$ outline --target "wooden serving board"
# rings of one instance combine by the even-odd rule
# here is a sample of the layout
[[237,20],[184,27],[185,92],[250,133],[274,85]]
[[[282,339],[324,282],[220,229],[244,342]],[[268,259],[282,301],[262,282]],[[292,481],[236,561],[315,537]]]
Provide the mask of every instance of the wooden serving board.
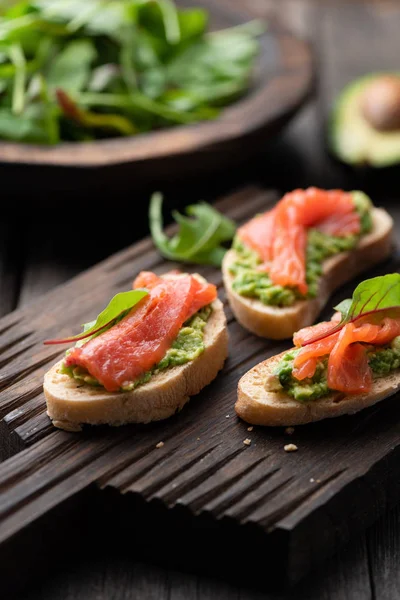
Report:
[[[65,351],[42,345],[43,339],[75,333],[78,325],[91,319],[117,291],[128,289],[137,272],[147,268],[159,273],[180,265],[164,261],[146,238],[49,293],[35,303],[0,320],[0,381],[1,443],[5,461],[0,467],[0,562],[5,566],[3,584],[11,589],[36,574],[35,561],[48,565],[63,549],[87,547],[88,540],[100,547],[133,539],[139,542],[140,556],[254,581],[261,575],[264,583],[294,581],[366,526],[400,497],[400,419],[397,396],[361,413],[297,428],[291,437],[280,429],[255,427],[252,431],[234,415],[237,381],[254,364],[289,347],[290,341],[274,343],[249,334],[235,321],[225,301],[230,337],[230,354],[222,373],[177,415],[164,422],[142,426],[87,428],[80,434],[54,430],[46,414],[41,382],[45,372]],[[275,193],[248,187],[218,202],[217,207],[239,222],[270,206],[277,198]],[[211,268],[197,268],[204,276],[218,285],[220,298],[226,301],[219,270]],[[391,260],[367,275],[398,270],[400,259],[396,253]],[[354,282],[332,299],[332,304],[352,292]],[[296,453],[285,453],[283,448],[290,440],[300,448]],[[176,552],[167,551],[173,540]],[[155,447],[159,441],[165,442],[162,448]],[[250,437],[250,447],[242,442]],[[79,528],[79,545],[75,537]]]

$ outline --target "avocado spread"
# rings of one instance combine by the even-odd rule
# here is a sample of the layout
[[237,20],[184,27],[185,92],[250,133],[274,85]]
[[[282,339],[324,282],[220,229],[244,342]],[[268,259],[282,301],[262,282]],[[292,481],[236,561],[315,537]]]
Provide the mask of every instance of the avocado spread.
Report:
[[314,228],[308,230],[306,254],[306,281],[308,285],[308,292],[306,296],[300,294],[296,288],[284,287],[273,283],[267,273],[258,271],[257,267],[262,261],[258,253],[247,246],[236,236],[233,243],[233,248],[236,252],[237,259],[230,267],[230,272],[233,277],[232,288],[240,295],[259,299],[263,304],[278,306],[291,306],[297,299],[312,298],[317,297],[319,280],[323,272],[323,261],[336,254],[353,249],[357,244],[360,236],[369,232],[372,228],[371,211],[372,204],[368,196],[360,191],[353,191],[352,194],[355,207],[360,216],[361,228],[359,235],[331,236],[323,233]]
[[[325,357],[318,361],[314,376],[300,381],[293,377],[292,372],[294,359],[299,350],[295,349],[285,354],[278,364],[274,372],[267,382],[266,387],[268,391],[285,391],[285,393],[296,400],[301,402],[315,400],[328,394],[332,391],[328,386],[327,381],[327,371],[328,357]],[[368,359],[374,378],[378,378],[386,375],[392,371],[400,368],[400,335],[392,340],[390,346],[383,347],[372,351],[368,353]]]
[[[175,366],[182,365],[197,358],[205,349],[204,340],[204,329],[212,311],[211,304],[201,309],[187,321],[184,323],[171,347],[167,352],[162,360],[150,370],[146,372],[136,380],[121,388],[121,391],[130,391],[143,384],[147,383],[151,377],[159,372]],[[68,375],[76,379],[90,385],[101,386],[100,382],[89,374],[84,368],[77,366],[66,367],[63,363],[60,372]]]

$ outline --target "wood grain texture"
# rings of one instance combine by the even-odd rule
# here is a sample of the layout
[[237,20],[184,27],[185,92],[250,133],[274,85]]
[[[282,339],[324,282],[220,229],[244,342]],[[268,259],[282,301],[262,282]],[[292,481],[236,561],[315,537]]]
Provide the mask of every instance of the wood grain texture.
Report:
[[[115,523],[117,532],[122,525],[122,514],[135,526],[134,514],[149,510],[149,522],[143,517],[141,525],[152,522],[152,506],[162,507],[158,526],[175,529],[178,517],[183,510],[188,526],[175,534],[185,548],[187,534],[199,522],[215,528],[216,542],[208,554],[222,550],[230,556],[229,535],[237,535],[240,523],[243,545],[258,537],[278,579],[297,580],[314,564],[342,545],[371,522],[400,497],[400,485],[390,484],[389,477],[399,481],[400,427],[395,398],[357,415],[298,428],[291,440],[299,446],[299,453],[288,455],[282,449],[288,438],[283,431],[258,428],[249,433],[246,425],[235,417],[233,408],[238,378],[257,362],[288,347],[288,342],[270,342],[253,336],[240,327],[227,307],[231,353],[220,376],[206,388],[177,416],[162,423],[113,429],[88,427],[82,435],[55,431],[47,418],[41,388],[43,373],[63,352],[42,346],[42,340],[48,337],[74,333],[77,323],[88,321],[116,291],[128,288],[135,274],[142,269],[153,269],[159,273],[177,265],[165,262],[154,249],[150,240],[144,239],[0,321],[0,373],[3,453],[34,445],[5,462],[0,471],[0,485],[3,495],[0,511],[0,540],[4,547],[35,520],[44,518],[60,504],[80,494],[91,484],[111,495],[111,503],[122,494],[125,499]],[[271,205],[276,198],[275,194],[250,187],[224,199],[216,206],[239,222]],[[253,579],[256,575],[260,556],[249,553],[240,563]],[[220,271],[201,267],[200,272],[216,284],[224,301]],[[396,255],[375,272],[392,271],[400,267],[400,257]],[[353,288],[354,282],[331,299],[334,303]],[[246,447],[242,440],[251,436],[252,446]],[[155,447],[160,440],[165,441],[161,450]],[[226,526],[228,535],[217,538]],[[146,553],[157,552],[157,548],[148,547]],[[132,500],[140,503],[136,509],[131,506]],[[398,230],[398,208],[394,213]]]
[[[282,29],[271,26],[260,38],[261,48],[253,83],[248,94],[224,110],[216,121],[176,127],[126,138],[105,140],[86,143],[62,143],[54,147],[45,147],[7,142],[0,143],[0,162],[30,164],[45,166],[95,167],[125,164],[136,165],[136,177],[179,169],[190,166],[191,170],[210,170],[239,158],[245,143],[249,152],[254,153],[263,141],[283,126],[303,103],[311,91],[313,80],[313,69],[310,49],[307,44]],[[202,2],[210,11],[214,24],[221,28],[243,23],[243,15],[237,10],[219,6],[214,2]],[[197,3],[185,1],[184,5]]]

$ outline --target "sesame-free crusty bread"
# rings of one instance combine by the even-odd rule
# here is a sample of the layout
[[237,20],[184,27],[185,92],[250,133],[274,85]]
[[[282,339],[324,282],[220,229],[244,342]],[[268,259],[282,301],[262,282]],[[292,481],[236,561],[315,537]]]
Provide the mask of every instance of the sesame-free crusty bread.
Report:
[[373,230],[361,238],[357,247],[351,251],[339,253],[323,262],[323,275],[320,280],[318,293],[317,297],[309,300],[299,300],[289,307],[278,307],[265,305],[258,299],[245,297],[240,295],[232,289],[232,283],[233,277],[229,271],[230,267],[237,257],[235,250],[228,251],[224,258],[222,267],[224,284],[230,305],[236,318],[242,326],[259,336],[274,339],[283,339],[291,337],[294,332],[313,323],[333,292],[338,288],[365,270],[382,261],[390,255],[392,243],[393,221],[391,217],[383,208],[372,208],[372,214]]
[[281,358],[287,352],[284,352],[258,364],[246,373],[240,380],[238,386],[238,396],[235,408],[238,415],[247,422],[253,425],[278,426],[295,426],[346,414],[353,414],[363,409],[389,397],[400,389],[400,369],[381,378],[375,380],[369,393],[348,395],[341,392],[333,392],[319,399],[304,402],[295,400],[287,395],[284,391],[272,392],[265,389],[266,379],[273,374],[274,369]]
[[217,299],[212,304],[213,310],[204,329],[205,351],[197,358],[183,365],[170,368],[155,374],[149,382],[130,392],[108,392],[103,388],[87,385],[59,372],[62,360],[52,367],[46,374],[44,380],[44,392],[47,404],[47,413],[55,426],[70,431],[81,431],[81,424],[107,424],[116,426],[128,423],[144,423],[165,419],[181,409],[192,395],[196,394],[214,379],[223,365],[228,353],[228,338],[225,315],[221,301]]

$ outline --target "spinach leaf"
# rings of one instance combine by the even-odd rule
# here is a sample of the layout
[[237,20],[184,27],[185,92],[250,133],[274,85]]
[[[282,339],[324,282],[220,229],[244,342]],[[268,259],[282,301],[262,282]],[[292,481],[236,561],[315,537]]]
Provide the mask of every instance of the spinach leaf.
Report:
[[222,100],[242,91],[247,87],[251,64],[258,50],[258,45],[256,40],[241,32],[228,32],[205,38],[190,46],[173,60],[168,66],[168,78],[173,84],[194,94],[204,101],[211,100],[211,102]]
[[236,229],[235,223],[223,215],[212,206],[204,202],[186,207],[187,217],[174,210],[173,215],[179,226],[178,233],[170,238],[163,232],[162,207],[163,199],[161,193],[154,193],[150,201],[149,216],[150,228],[153,240],[162,255],[173,260],[201,264],[207,264],[219,267],[226,250],[221,244],[232,239]]
[[69,92],[74,92],[82,90],[88,83],[91,71],[91,65],[96,57],[96,51],[92,41],[85,39],[72,41],[67,44],[63,50],[56,57],[50,66],[46,76],[47,83],[50,88],[62,88]]
[[20,142],[51,144],[54,140],[54,136],[49,136],[48,123],[48,107],[42,104],[32,104],[20,115],[16,115],[6,108],[0,108],[0,137],[7,140],[14,140]]

